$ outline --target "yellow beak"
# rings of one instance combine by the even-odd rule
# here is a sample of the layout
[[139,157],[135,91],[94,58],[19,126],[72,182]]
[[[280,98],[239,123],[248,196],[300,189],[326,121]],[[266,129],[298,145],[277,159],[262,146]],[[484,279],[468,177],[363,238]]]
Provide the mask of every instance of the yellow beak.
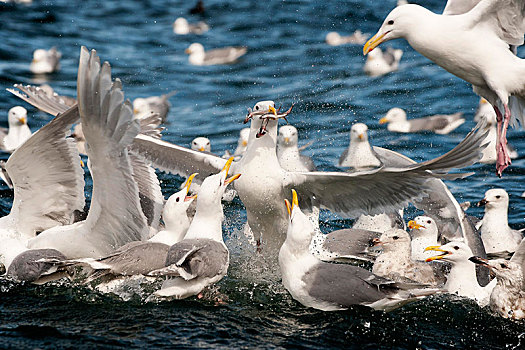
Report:
[[25,117],[21,117],[20,116],[19,121],[21,124],[26,124],[27,121]]
[[229,184],[240,177],[242,175],[240,174],[236,174],[232,176],[226,180],[225,181],[225,185],[228,185]]
[[289,217],[291,217],[291,214],[292,210],[290,202],[286,199],[285,200],[284,199],[285,203]]
[[284,142],[288,143],[290,140],[288,137],[285,137],[284,140]]
[[379,120],[379,124],[384,124],[388,122],[388,119],[385,117],[384,117]]
[[243,140],[242,142],[242,146],[247,146],[247,141]]
[[364,139],[364,135],[363,134],[359,134],[358,136],[360,140],[363,140]]
[[367,41],[363,48],[363,55],[366,55],[376,47],[381,44],[386,33],[378,36],[377,34],[375,35]]
[[408,222],[408,227],[411,229],[415,229],[419,230],[421,228],[426,228],[425,226],[418,224],[413,220],[412,220]]
[[230,167],[234,159],[234,157],[230,157],[226,163],[221,171],[221,172],[225,171],[226,173],[227,174],[228,174]]
[[272,114],[277,115],[277,111],[276,110],[273,106],[269,106],[269,110]]
[[133,109],[133,113],[136,114],[140,113],[139,112],[139,110],[137,109]]
[[451,252],[441,249],[441,247],[439,246],[428,246],[430,247],[426,247],[424,251],[434,251],[446,253],[447,254],[443,254],[435,256],[430,257],[425,260],[426,262],[430,262],[430,261],[443,259],[444,256],[452,254]]
[[184,52],[186,53],[184,54],[191,54],[191,50],[188,48],[187,49],[186,48]]
[[481,104],[485,104],[489,102],[485,99],[483,98],[482,98],[481,99]]
[[298,206],[298,198],[297,193],[293,188],[292,191],[292,210],[294,206]]
[[189,192],[191,184],[196,175],[198,175],[198,173],[195,173],[191,174],[188,178],[186,182],[186,185],[185,185],[187,193]]
[[205,148],[204,147],[200,147],[199,150],[199,151],[203,152],[201,151],[205,151]]

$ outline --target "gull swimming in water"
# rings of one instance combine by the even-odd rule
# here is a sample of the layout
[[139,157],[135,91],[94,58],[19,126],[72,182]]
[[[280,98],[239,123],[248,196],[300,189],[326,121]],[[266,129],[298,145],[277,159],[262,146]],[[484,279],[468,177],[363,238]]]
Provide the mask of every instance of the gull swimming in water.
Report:
[[372,54],[368,56],[363,69],[364,69],[365,73],[371,76],[380,76],[397,70],[399,66],[399,63],[403,54],[403,50],[388,48],[387,51],[375,50]]
[[516,56],[509,47],[524,44],[525,23],[524,19],[525,9],[521,0],[478,1],[461,2],[457,0],[449,0],[442,16],[436,14],[418,5],[410,4],[397,7],[389,13],[377,33],[365,45],[362,51],[365,55],[382,43],[397,38],[405,38],[414,49],[449,72],[472,84],[475,92],[486,99],[494,107],[497,117],[497,158],[496,169],[499,176],[511,163],[507,148],[506,133],[509,123],[514,125],[518,123],[525,124],[524,112],[525,106],[525,81],[521,78],[525,73],[525,61]]
[[448,115],[435,115],[407,120],[406,112],[402,109],[397,107],[389,110],[385,116],[379,120],[379,124],[383,124],[388,123],[387,128],[389,131],[396,132],[405,133],[427,131],[431,131],[437,134],[447,134],[454,130],[465,122],[461,112]]
[[151,115],[152,114],[157,114],[160,116],[162,123],[166,123],[167,116],[171,107],[171,103],[167,100],[177,92],[172,90],[172,92],[158,96],[152,96],[145,98],[135,98],[133,101],[133,111],[139,118],[143,118]]
[[52,73],[60,70],[60,63],[61,53],[55,48],[57,47],[52,47],[50,50],[38,49],[33,52],[33,59],[30,65],[30,69],[32,73],[37,74],[41,74]]
[[496,283],[496,279],[492,280],[489,284],[483,287],[479,284],[476,278],[476,273],[475,264],[468,259],[473,255],[470,249],[464,242],[454,241],[441,246],[431,246],[426,248],[427,251],[432,251],[441,252],[441,254],[430,257],[425,260],[428,262],[437,260],[451,262],[451,268],[449,272],[446,276],[447,281],[444,286],[448,293],[452,294],[456,294],[460,296],[475,300],[481,307],[488,305],[491,293]]
[[419,216],[408,222],[408,227],[412,230],[410,231],[411,241],[411,259],[417,261],[423,261],[435,254],[430,251],[425,251],[425,248],[438,245],[438,228],[436,223],[432,218],[425,216]]
[[247,47],[228,47],[217,49],[209,50],[205,52],[204,47],[199,43],[193,43],[185,50],[185,54],[189,54],[189,60],[190,64],[197,65],[207,65],[230,64],[236,61],[247,52]]
[[399,284],[387,279],[376,276],[367,270],[353,265],[328,263],[319,260],[310,253],[309,248],[310,242],[314,233],[314,228],[308,218],[299,208],[297,193],[292,191],[292,205],[286,200],[286,205],[289,215],[289,223],[286,238],[279,252],[279,263],[282,275],[282,283],[294,299],[305,306],[326,311],[344,310],[353,305],[364,305],[376,309],[389,311],[409,302],[436,293],[437,289],[419,289],[409,284]]
[[357,123],[352,126],[350,132],[350,141],[349,146],[342,154],[339,160],[339,166],[352,168],[356,170],[363,170],[369,168],[379,167],[381,165],[381,161],[377,157],[368,141],[368,128],[366,124],[361,123]]
[[[248,223],[256,241],[267,246],[263,251],[276,252],[284,241],[287,225],[286,211],[278,203],[283,201],[286,190],[293,187],[304,196],[304,201],[313,199],[330,210],[348,216],[356,216],[363,213],[376,214],[394,210],[425,193],[427,180],[434,177],[455,178],[464,176],[464,174],[445,174],[449,169],[470,165],[481,156],[481,138],[485,136],[472,131],[455,149],[445,155],[436,159],[407,167],[393,168],[385,167],[362,172],[351,173],[331,172],[286,172],[280,167],[276,153],[278,119],[285,117],[290,113],[291,109],[282,114],[277,113],[273,101],[263,101],[256,104],[245,120],[251,121],[250,138],[246,153],[240,160],[232,165],[232,170],[244,174],[235,184],[235,189],[246,207]],[[159,169],[186,176],[194,171],[206,175],[217,171],[225,164],[225,160],[216,156],[191,150],[160,140],[154,140],[146,136],[138,135],[133,142],[132,149],[146,158]]]
[[24,107],[18,106],[14,106],[8,112],[8,123],[9,127],[8,129],[0,128],[0,149],[8,152],[12,152],[26,141],[32,134],[30,129],[27,124],[27,111]]
[[325,40],[328,45],[335,46],[343,45],[348,43],[355,44],[363,44],[366,42],[367,36],[360,31],[361,30],[356,30],[352,35],[346,36],[342,36],[336,32],[329,32],[326,36]]
[[518,247],[524,236],[521,231],[510,228],[508,224],[508,217],[509,195],[504,189],[491,189],[486,192],[484,197],[479,203],[480,206],[485,206],[485,213],[483,219],[478,223],[477,228],[479,229],[487,254],[496,254],[501,253],[506,254],[513,253]]
[[278,132],[277,149],[277,154],[280,166],[286,171],[315,171],[316,167],[311,157],[306,156],[301,154],[298,145],[298,131],[293,125],[285,125],[280,127]]
[[204,22],[200,21],[194,24],[190,24],[184,17],[178,17],[173,24],[173,33],[180,35],[195,34],[199,35],[204,33],[209,30],[209,26]]

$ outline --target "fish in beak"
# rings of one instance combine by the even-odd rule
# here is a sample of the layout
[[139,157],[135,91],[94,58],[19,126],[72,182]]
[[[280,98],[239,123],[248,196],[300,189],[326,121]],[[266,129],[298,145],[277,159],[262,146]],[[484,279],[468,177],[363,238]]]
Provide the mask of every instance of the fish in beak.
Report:
[[411,229],[416,229],[418,230],[422,228],[426,228],[426,227],[417,223],[413,220],[412,220],[408,222],[408,227]]
[[425,261],[428,262],[436,260],[440,260],[444,258],[444,257],[452,254],[452,252],[445,250],[441,249],[441,246],[428,246],[430,247],[426,247],[424,251],[433,251],[442,252],[442,254],[441,254],[427,258]]
[[484,198],[483,200],[482,198],[482,200],[478,202],[478,206],[484,206],[490,202]]
[[389,32],[381,34],[378,33],[368,40],[365,44],[363,48],[363,55],[366,55],[375,48],[383,42],[385,35]]

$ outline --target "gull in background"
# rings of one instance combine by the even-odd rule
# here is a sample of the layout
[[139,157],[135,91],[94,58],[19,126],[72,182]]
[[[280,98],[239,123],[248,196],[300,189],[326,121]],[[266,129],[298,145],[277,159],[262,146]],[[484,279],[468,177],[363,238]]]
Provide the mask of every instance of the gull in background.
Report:
[[383,124],[388,123],[387,127],[388,131],[404,133],[428,131],[443,135],[449,133],[454,130],[465,122],[461,112],[448,115],[435,115],[407,120],[406,112],[402,109],[396,107],[389,110],[384,117],[380,119],[379,124]]
[[41,74],[52,73],[60,70],[60,61],[62,54],[55,48],[57,47],[52,47],[50,50],[38,49],[33,52],[33,58],[30,67],[31,72],[35,74]]
[[8,129],[0,128],[0,149],[8,152],[12,152],[30,138],[32,134],[30,129],[27,124],[27,111],[24,107],[18,106],[14,106],[8,112],[8,123],[9,127]]
[[193,43],[185,50],[185,54],[189,54],[189,60],[190,64],[195,65],[209,65],[230,64],[236,61],[247,52],[247,47],[228,47],[216,49],[205,51],[203,46],[199,43]]
[[364,68],[365,73],[371,76],[380,76],[397,70],[399,66],[399,63],[403,54],[403,51],[399,49],[388,48],[386,52],[379,49],[374,51],[371,55],[369,55],[365,63]]

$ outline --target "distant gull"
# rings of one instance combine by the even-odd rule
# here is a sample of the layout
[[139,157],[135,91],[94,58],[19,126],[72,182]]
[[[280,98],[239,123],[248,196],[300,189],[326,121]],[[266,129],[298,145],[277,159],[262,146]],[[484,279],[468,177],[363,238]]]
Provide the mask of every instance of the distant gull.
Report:
[[179,35],[196,34],[200,35],[208,31],[209,27],[205,22],[201,21],[194,24],[190,24],[184,17],[178,17],[173,24],[173,32]]
[[479,229],[487,254],[504,254],[513,253],[518,247],[524,236],[521,231],[510,228],[508,224],[508,217],[509,195],[504,189],[491,189],[486,192],[484,197],[479,203],[480,206],[485,206],[485,213],[483,219],[478,223],[477,228]]
[[525,120],[523,111],[525,106],[524,81],[515,77],[522,77],[525,71],[523,61],[510,50],[510,45],[517,46],[524,44],[525,23],[524,18],[525,10],[522,1],[516,0],[499,1],[464,2],[460,5],[460,1],[448,1],[443,15],[437,15],[418,5],[410,4],[397,7],[387,16],[378,32],[365,44],[362,52],[366,55],[381,43],[398,38],[405,38],[413,48],[451,73],[474,85],[474,91],[486,99],[494,106],[498,122],[497,173],[500,177],[504,169],[510,165],[511,161],[506,148],[506,132],[510,121],[514,126],[518,121],[524,126]]
[[206,287],[219,281],[226,275],[229,264],[229,252],[224,243],[222,230],[223,214],[221,199],[228,184],[240,177],[240,173],[227,178],[233,157],[227,161],[220,173],[207,177],[202,183],[198,198],[195,216],[183,240],[170,247],[165,262],[165,267],[148,273],[149,276],[168,276],[169,278],[163,283],[162,288],[154,293],[155,297],[183,299],[200,293]]
[[171,103],[167,100],[177,92],[172,90],[172,92],[158,96],[152,96],[144,98],[137,98],[133,100],[133,110],[134,114],[141,118],[147,117],[152,114],[158,114],[160,117],[163,123],[166,122],[168,113],[171,107]]
[[436,293],[437,289],[420,289],[421,285],[400,284],[374,275],[367,270],[353,265],[328,263],[319,260],[311,254],[308,248],[315,230],[309,220],[302,212],[299,207],[297,193],[293,191],[291,205],[286,199],[286,205],[289,215],[289,223],[286,238],[279,252],[279,263],[282,275],[282,283],[294,299],[305,306],[326,311],[344,310],[353,305],[364,305],[376,309],[389,311],[409,302]]
[[365,73],[371,76],[380,76],[397,70],[399,66],[399,63],[403,54],[403,50],[388,48],[386,52],[379,49],[375,51],[369,55],[365,63],[364,68]]
[[491,293],[489,306],[495,312],[505,318],[520,320],[525,318],[525,280],[524,276],[525,250],[525,244],[521,244],[519,251],[509,261],[502,259],[488,260],[478,257],[471,257],[470,260],[475,263],[488,267],[496,276],[497,283]]
[[38,49],[33,52],[33,59],[31,63],[30,68],[31,72],[35,74],[41,74],[52,73],[60,70],[60,64],[61,52],[57,51],[56,47],[52,47],[50,50]]
[[415,282],[432,285],[436,285],[437,281],[434,275],[434,271],[430,265],[423,262],[416,261],[411,258],[411,239],[408,233],[401,229],[392,229],[380,235],[380,237],[373,240],[374,245],[382,247],[382,252],[376,258],[371,272],[378,276],[401,282],[405,282],[407,279]]
[[419,216],[408,222],[408,227],[412,230],[410,231],[411,241],[411,258],[414,260],[418,260],[423,261],[435,254],[430,251],[425,251],[425,248],[438,245],[438,228],[436,222],[432,218],[425,216]]
[[245,152],[247,147],[250,134],[250,128],[242,128],[240,132],[237,147],[235,151],[234,152],[234,156],[240,156],[244,155]]
[[367,35],[362,33],[360,30],[356,30],[352,35],[346,36],[342,36],[336,32],[329,32],[326,36],[325,40],[328,45],[335,46],[343,45],[348,43],[355,44],[365,44],[367,37]]
[[247,51],[247,47],[228,47],[216,49],[205,51],[203,46],[199,43],[193,43],[185,50],[185,54],[189,54],[189,62],[194,65],[208,65],[229,64],[233,63],[238,60],[238,58],[244,55]]
[[368,141],[368,128],[366,124],[361,123],[357,123],[352,126],[350,132],[350,141],[349,146],[342,154],[339,160],[339,166],[352,168],[356,170],[362,170],[381,166],[381,162],[373,150]]
[[425,260],[428,262],[436,260],[450,262],[452,267],[446,277],[447,280],[444,286],[448,293],[457,295],[475,300],[481,307],[488,305],[490,295],[496,283],[495,279],[490,282],[486,287],[481,287],[476,278],[476,273],[475,264],[468,260],[472,255],[470,248],[464,242],[454,241],[441,246],[432,246],[425,248],[432,251],[441,252],[441,254],[430,257]]
[[284,125],[279,128],[277,144],[277,155],[282,168],[287,171],[315,171],[316,167],[311,157],[301,154],[298,145],[298,131],[293,125]]
[[18,106],[14,106],[8,112],[8,123],[9,127],[8,129],[0,128],[0,149],[8,152],[12,152],[26,141],[32,134],[27,124],[27,111],[24,107]]
[[431,131],[437,134],[447,134],[454,130],[465,122],[461,112],[448,115],[435,115],[407,120],[406,112],[402,109],[397,107],[389,110],[385,116],[380,119],[379,123],[382,124],[388,123],[387,129],[390,131],[404,133],[427,131]]
[[211,144],[209,139],[205,137],[198,137],[194,139],[193,139],[191,143],[191,149],[194,150],[202,152],[211,152]]

